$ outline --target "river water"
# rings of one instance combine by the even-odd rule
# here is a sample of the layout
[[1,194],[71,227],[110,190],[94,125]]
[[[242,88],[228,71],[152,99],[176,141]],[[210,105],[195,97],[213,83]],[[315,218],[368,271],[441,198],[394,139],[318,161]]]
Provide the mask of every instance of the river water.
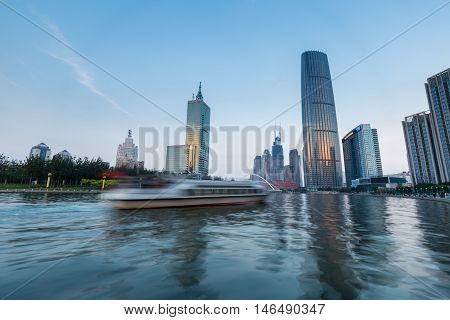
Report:
[[0,297],[10,299],[450,299],[450,204],[442,202],[363,195],[329,194],[283,194],[272,195],[268,205],[150,210],[131,212],[114,210],[93,195],[0,194]]

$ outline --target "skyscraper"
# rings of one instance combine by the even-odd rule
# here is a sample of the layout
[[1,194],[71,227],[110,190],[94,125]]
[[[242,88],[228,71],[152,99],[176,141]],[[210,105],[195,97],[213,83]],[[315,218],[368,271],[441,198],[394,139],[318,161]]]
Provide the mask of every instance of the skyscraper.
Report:
[[377,166],[378,176],[383,176],[383,171],[382,166],[380,149],[379,145],[379,141],[378,136],[377,129],[372,128],[372,133],[375,151],[376,161]]
[[270,175],[272,180],[282,180],[284,164],[284,160],[283,149],[281,142],[281,132],[280,130],[278,136],[275,130],[274,135],[274,141],[272,147],[272,158],[271,175]]
[[123,168],[132,169],[138,167],[143,167],[143,163],[138,162],[138,147],[134,144],[131,130],[128,130],[128,135],[123,144],[119,144],[117,149],[116,162],[116,168]]
[[351,181],[355,179],[382,176],[381,160],[377,133],[376,129],[371,129],[370,124],[361,124],[346,134],[342,140],[345,169],[346,181],[347,187],[351,186]]
[[195,99],[188,101],[187,119],[186,128],[187,165],[188,172],[206,175],[208,174],[209,164],[209,144],[210,122],[210,108],[203,100],[201,89],[201,83],[200,81],[199,89]]
[[270,179],[270,176],[272,164],[272,158],[269,150],[265,149],[261,158],[262,172],[261,176],[266,179]]
[[30,151],[29,157],[36,157],[44,161],[50,160],[51,154],[51,150],[45,143],[41,142],[41,143],[37,145],[32,147]]
[[300,179],[300,172],[299,155],[297,149],[294,149],[289,151],[289,166],[293,182],[295,183],[296,187],[300,187],[301,182]]
[[302,114],[303,130],[303,146],[304,176],[306,188],[312,190],[319,188],[334,187],[338,187],[342,186],[342,168],[336,112],[331,78],[327,56],[325,53],[314,51],[307,51],[302,54],[301,59]]
[[187,169],[186,163],[187,155],[187,149],[185,145],[175,145],[173,146],[167,146],[166,157],[166,171],[174,173],[185,173]]
[[262,174],[262,158],[261,156],[257,156],[254,158],[253,173],[254,174],[261,176]]
[[450,68],[427,79],[427,83],[425,85],[427,97],[432,119],[433,136],[436,140],[437,170],[442,182],[450,182]]
[[433,134],[433,124],[431,115],[429,111],[426,111],[406,117],[402,123],[407,151],[409,169],[412,176],[413,184],[431,183],[435,184],[441,182],[437,165],[437,153],[435,141]]

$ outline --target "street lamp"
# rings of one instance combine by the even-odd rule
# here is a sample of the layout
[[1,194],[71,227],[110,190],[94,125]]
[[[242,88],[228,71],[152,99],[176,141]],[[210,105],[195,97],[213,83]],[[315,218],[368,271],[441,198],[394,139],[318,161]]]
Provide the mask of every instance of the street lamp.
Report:
[[52,173],[49,172],[48,175],[46,187],[46,189],[47,191],[50,185],[50,181],[52,176]]

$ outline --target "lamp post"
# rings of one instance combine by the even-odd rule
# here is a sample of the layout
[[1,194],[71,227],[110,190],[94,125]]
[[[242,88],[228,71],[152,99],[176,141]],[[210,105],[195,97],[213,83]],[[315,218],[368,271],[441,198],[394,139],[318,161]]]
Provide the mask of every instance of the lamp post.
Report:
[[46,186],[46,190],[48,190],[48,188],[49,188],[52,175],[52,173],[48,173],[47,183]]

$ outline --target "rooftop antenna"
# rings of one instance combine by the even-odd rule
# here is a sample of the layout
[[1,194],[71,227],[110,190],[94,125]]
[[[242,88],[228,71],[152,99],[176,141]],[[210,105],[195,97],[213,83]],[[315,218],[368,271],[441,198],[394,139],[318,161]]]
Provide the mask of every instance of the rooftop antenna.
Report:
[[198,92],[196,98],[198,100],[203,100],[203,98],[201,90],[201,82],[200,80]]
[[275,119],[274,132],[274,142],[276,139],[276,121]]

